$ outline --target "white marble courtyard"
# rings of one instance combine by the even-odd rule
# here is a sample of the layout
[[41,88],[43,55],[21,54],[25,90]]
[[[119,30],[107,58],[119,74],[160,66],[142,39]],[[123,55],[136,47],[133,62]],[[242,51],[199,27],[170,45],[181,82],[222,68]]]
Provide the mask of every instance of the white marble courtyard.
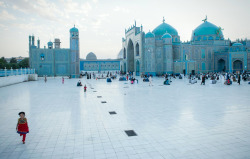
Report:
[[[140,79],[138,84],[131,85],[127,82],[115,80],[111,83],[107,83],[106,80],[82,79],[82,83],[87,85],[87,93],[83,92],[83,87],[76,87],[77,79],[65,79],[65,84],[61,84],[61,78],[49,78],[47,84],[42,80],[17,84],[0,88],[0,159],[18,159],[35,158],[58,159],[140,159],[250,159],[250,85],[242,81],[242,86],[235,83],[229,87],[219,82],[213,85],[206,81],[205,87],[198,84],[189,85],[187,79],[182,80],[174,79],[170,86],[163,86],[163,78],[153,78],[153,86],[151,87]],[[15,131],[19,111],[25,111],[30,130],[26,140],[26,144],[22,145],[21,138]],[[137,136],[128,137],[124,130],[134,130]],[[110,115],[109,111],[114,111],[118,114]],[[104,100],[108,103],[100,103]]]

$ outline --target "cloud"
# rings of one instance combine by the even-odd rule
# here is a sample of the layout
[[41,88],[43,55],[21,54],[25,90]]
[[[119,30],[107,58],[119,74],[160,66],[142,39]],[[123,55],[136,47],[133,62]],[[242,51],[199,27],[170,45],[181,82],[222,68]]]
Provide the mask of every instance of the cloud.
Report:
[[6,4],[4,2],[0,1],[0,7],[2,7],[6,8]]
[[62,0],[60,1],[63,6],[65,14],[67,15],[65,16],[68,16],[73,13],[74,14],[85,14],[83,15],[88,16],[88,13],[91,11],[92,7],[89,2],[87,2],[82,4],[76,3],[78,2],[74,2],[71,0]]
[[60,21],[60,16],[63,16],[63,12],[61,11],[60,10],[56,4],[50,1],[42,0],[38,0],[34,2],[35,1],[23,0],[16,1],[14,0],[10,0],[8,1],[11,5],[9,6],[12,6],[12,9],[31,15],[37,15],[43,18],[54,21]]
[[130,13],[130,10],[125,8],[122,8],[118,6],[116,6],[113,10],[113,11],[118,12],[126,13]]
[[3,10],[0,14],[0,19],[3,20],[14,20],[17,18],[15,16],[9,13],[5,10]]
[[97,31],[100,27],[102,23],[102,22],[107,20],[107,17],[111,16],[108,14],[101,14],[96,17],[98,18],[95,18],[92,22],[92,26],[95,31]]

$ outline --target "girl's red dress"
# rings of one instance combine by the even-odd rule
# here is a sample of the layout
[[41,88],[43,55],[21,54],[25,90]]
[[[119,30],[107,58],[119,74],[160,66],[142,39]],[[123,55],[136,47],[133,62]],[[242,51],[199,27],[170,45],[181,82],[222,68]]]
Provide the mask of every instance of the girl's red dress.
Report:
[[17,133],[20,134],[25,134],[29,133],[29,128],[27,123],[27,119],[25,118],[23,119],[19,118],[18,121],[18,129]]

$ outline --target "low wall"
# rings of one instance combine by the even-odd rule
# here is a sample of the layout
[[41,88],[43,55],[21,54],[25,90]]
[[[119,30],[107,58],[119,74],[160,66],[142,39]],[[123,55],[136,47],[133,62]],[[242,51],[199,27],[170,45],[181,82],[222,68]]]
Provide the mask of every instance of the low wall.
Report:
[[29,81],[36,81],[38,79],[37,74],[27,74],[25,75],[20,75],[12,76],[4,77],[0,77],[0,87],[2,87],[10,85],[19,83]]

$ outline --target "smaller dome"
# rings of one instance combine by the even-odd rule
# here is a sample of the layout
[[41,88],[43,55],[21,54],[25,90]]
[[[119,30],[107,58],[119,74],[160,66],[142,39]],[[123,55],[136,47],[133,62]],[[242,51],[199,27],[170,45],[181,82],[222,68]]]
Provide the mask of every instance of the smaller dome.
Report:
[[156,36],[151,32],[149,31],[145,36],[145,38],[154,38]]
[[78,32],[78,30],[79,29],[75,28],[75,24],[74,27],[70,29],[70,32]]
[[172,38],[172,37],[169,33],[165,33],[162,37],[162,39],[165,38]]
[[243,46],[243,44],[241,43],[235,43],[231,46]]
[[49,47],[50,46],[53,45],[53,41],[52,43],[51,41],[47,43]]
[[87,54],[86,59],[87,60],[97,60],[97,59],[96,55],[92,52],[91,52]]

